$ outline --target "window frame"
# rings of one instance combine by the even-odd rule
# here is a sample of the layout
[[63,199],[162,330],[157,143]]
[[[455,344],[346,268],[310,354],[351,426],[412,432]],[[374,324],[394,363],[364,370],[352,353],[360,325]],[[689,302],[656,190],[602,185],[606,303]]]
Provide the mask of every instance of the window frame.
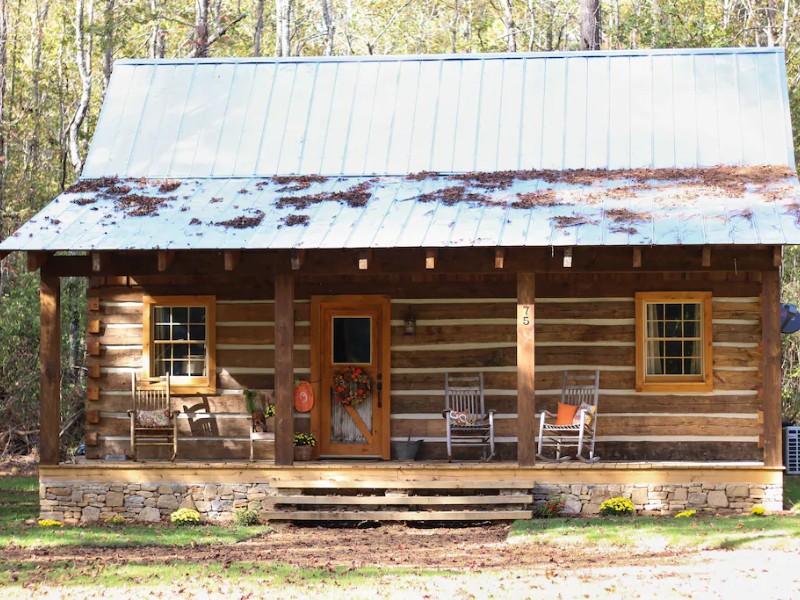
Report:
[[[648,392],[704,392],[713,390],[713,337],[712,292],[636,292],[635,297],[635,352],[636,390]],[[701,363],[702,367],[702,375],[646,375],[647,358],[647,345],[646,340],[647,326],[646,305],[653,303],[669,303],[671,302],[694,302],[702,305],[701,332],[701,342],[703,354]]]
[[153,308],[161,306],[188,307],[203,307],[206,311],[206,376],[170,376],[170,388],[173,393],[182,394],[216,393],[216,296],[184,296],[180,295],[166,296],[152,296],[144,295],[143,299],[142,368],[143,377],[150,377],[154,370],[153,365],[154,355],[152,351],[155,337],[154,333]]

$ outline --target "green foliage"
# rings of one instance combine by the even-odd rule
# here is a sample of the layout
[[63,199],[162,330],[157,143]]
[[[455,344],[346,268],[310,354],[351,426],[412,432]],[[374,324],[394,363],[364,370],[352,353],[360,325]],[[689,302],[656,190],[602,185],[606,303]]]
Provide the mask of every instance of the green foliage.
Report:
[[257,512],[246,508],[242,508],[234,511],[234,524],[241,526],[251,526],[260,524],[260,520]]
[[181,526],[190,526],[199,525],[201,522],[201,516],[199,512],[193,509],[183,508],[175,511],[170,515],[170,519],[171,523]]
[[245,400],[247,412],[252,414],[254,412],[263,410],[263,405],[260,400],[258,394],[255,390],[245,389],[243,393]]
[[554,518],[560,516],[565,506],[565,500],[561,497],[548,500],[545,502],[534,505],[533,510],[533,516],[536,518]]
[[104,521],[106,525],[113,526],[120,526],[125,525],[127,521],[124,516],[118,515],[114,515],[110,517],[107,517]]
[[294,436],[294,446],[316,446],[317,441],[315,435],[308,433],[296,433]]
[[601,516],[629,516],[635,514],[635,508],[633,503],[630,499],[622,497],[616,497],[603,501],[598,509]]

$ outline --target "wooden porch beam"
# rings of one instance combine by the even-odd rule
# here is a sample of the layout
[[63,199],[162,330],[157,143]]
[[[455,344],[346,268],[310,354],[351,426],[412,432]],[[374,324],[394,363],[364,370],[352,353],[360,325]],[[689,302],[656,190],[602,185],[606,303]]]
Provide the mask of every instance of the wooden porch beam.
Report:
[[773,267],[779,268],[782,263],[782,246],[775,246],[773,249]]
[[495,251],[495,269],[503,269],[505,260],[505,248],[496,248]]
[[12,251],[6,250],[2,251],[0,251],[0,261],[1,261],[9,255],[10,255]]
[[762,367],[761,371],[762,383],[762,394],[764,421],[763,429],[764,449],[764,465],[769,466],[782,466],[782,427],[781,374],[780,294],[780,278],[777,270],[763,272],[762,281],[761,308],[762,314]]
[[358,270],[369,270],[369,264],[372,258],[372,249],[359,250],[358,261]]
[[157,252],[157,267],[159,272],[163,272],[167,270],[175,261],[176,253],[174,250],[161,250]]
[[291,268],[293,271],[297,271],[301,269],[305,261],[306,254],[306,250],[291,250]]
[[275,350],[274,354],[276,417],[275,465],[289,466],[293,464],[293,441],[294,433],[293,410],[294,388],[293,356],[294,310],[294,282],[292,274],[277,274],[275,278],[275,321],[274,332]]
[[711,259],[712,255],[710,246],[703,246],[702,250],[702,254],[701,263],[702,267],[707,268],[711,266]]
[[636,269],[641,268],[642,264],[642,249],[638,247],[634,247],[633,252],[632,267]]
[[241,259],[241,252],[237,250],[227,250],[223,252],[224,266],[224,270],[229,272],[235,270],[239,264]]
[[61,364],[60,347],[61,338],[60,313],[60,278],[42,272],[40,283],[40,463],[44,465],[57,465],[59,461],[60,411]]
[[519,466],[529,466],[535,464],[535,347],[534,311],[535,307],[535,274],[530,272],[518,272],[517,277],[517,370],[518,460]]
[[30,272],[34,272],[41,268],[49,258],[49,253],[41,251],[28,251],[27,254],[27,270]]

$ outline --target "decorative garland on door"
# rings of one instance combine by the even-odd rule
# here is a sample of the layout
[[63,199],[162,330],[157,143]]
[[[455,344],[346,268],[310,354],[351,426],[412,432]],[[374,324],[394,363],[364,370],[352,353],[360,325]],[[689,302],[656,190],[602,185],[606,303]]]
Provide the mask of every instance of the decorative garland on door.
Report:
[[335,373],[333,379],[333,383],[334,391],[339,402],[343,405],[357,406],[369,398],[371,394],[372,380],[366,371],[360,367],[344,367]]

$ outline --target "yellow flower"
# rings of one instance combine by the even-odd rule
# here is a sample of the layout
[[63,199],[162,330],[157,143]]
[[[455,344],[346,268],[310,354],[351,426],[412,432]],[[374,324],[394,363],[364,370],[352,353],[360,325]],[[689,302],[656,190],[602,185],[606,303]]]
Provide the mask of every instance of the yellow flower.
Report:
[[44,527],[63,527],[63,523],[61,521],[48,519],[41,519],[38,521],[38,525]]
[[687,518],[695,516],[696,512],[696,510],[685,510],[675,515],[675,518]]
[[766,509],[762,506],[758,505],[751,507],[750,513],[751,515],[756,516],[765,516],[766,514]]

